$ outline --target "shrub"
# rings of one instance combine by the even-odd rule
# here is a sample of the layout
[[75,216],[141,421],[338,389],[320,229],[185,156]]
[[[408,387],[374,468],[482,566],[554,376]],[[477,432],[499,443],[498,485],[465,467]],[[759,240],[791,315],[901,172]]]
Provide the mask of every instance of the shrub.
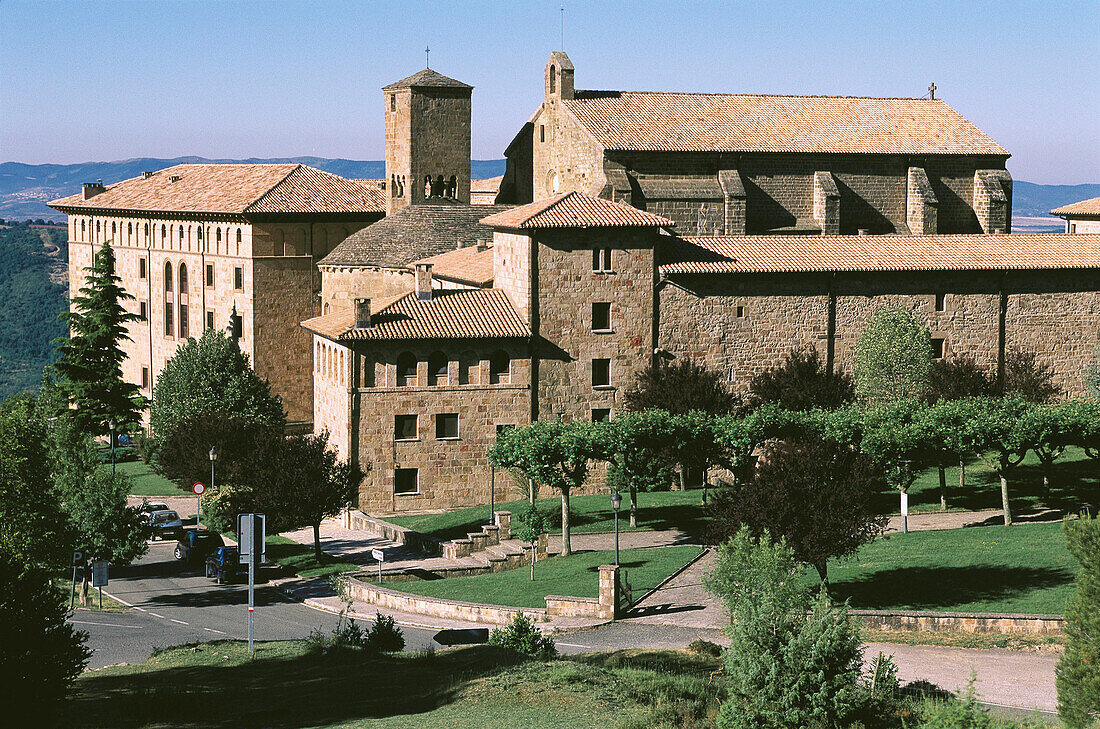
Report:
[[683,359],[673,363],[659,363],[647,367],[636,374],[633,384],[627,389],[624,396],[626,409],[636,411],[658,409],[673,414],[680,414],[696,410],[718,415],[734,412],[741,407],[740,399],[732,393],[722,375],[690,359]]
[[1068,729],[1080,729],[1095,723],[1100,713],[1100,519],[1084,517],[1078,520],[1063,522],[1069,550],[1081,565],[1076,581],[1076,592],[1068,602],[1065,616],[1067,640],[1064,653],[1056,669],[1059,714]]
[[367,644],[371,650],[379,652],[398,652],[404,650],[405,642],[402,631],[395,624],[394,617],[378,613],[374,623],[367,634]]
[[550,637],[542,635],[532,620],[520,612],[516,612],[510,625],[492,630],[489,639],[489,644],[511,649],[529,656],[542,659],[549,659],[557,656],[557,651],[554,641]]
[[932,356],[931,336],[929,330],[920,323],[911,311],[896,308],[877,310],[858,339],[854,368],[856,391],[861,400],[876,402],[889,402],[923,396],[928,390]]
[[846,373],[827,370],[815,347],[810,346],[791,350],[780,365],[768,369],[754,376],[750,384],[750,400],[753,407],[770,402],[788,410],[801,411],[815,408],[834,409],[854,400],[855,391],[852,377]]
[[696,639],[687,646],[688,651],[696,654],[714,657],[720,657],[722,649],[721,645],[702,639]]
[[1028,402],[1040,404],[1053,402],[1063,390],[1053,382],[1053,371],[1050,365],[1037,363],[1035,354],[1012,347],[1006,352],[1004,375],[997,394],[1004,396],[1016,396]]

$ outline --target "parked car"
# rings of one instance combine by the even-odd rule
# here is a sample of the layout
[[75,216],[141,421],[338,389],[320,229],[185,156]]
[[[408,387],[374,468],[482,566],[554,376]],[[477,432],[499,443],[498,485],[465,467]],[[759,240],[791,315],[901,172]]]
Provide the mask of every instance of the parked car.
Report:
[[206,557],[224,545],[221,535],[215,532],[204,530],[185,530],[181,535],[177,542],[174,554],[176,560],[193,563],[200,562],[205,562]]
[[151,529],[151,537],[154,539],[160,538],[166,540],[171,538],[178,539],[183,528],[182,521],[178,513],[172,510],[158,510],[150,513],[146,521],[147,526]]
[[239,548],[231,546],[220,546],[206,560],[206,577],[215,579],[218,584],[231,583],[243,571],[240,563]]
[[139,513],[146,514],[150,514],[157,511],[169,511],[170,507],[166,503],[160,502],[152,502],[145,500],[138,509]]

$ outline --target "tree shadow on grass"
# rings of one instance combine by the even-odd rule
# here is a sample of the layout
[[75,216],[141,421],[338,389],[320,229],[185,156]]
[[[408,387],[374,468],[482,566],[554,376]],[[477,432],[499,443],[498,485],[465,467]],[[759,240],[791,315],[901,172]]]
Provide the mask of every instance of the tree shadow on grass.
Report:
[[526,659],[516,653],[488,646],[476,646],[445,651],[434,655],[366,658],[359,654],[308,652],[289,655],[267,650],[266,644],[259,644],[255,660],[237,665],[218,665],[219,650],[225,644],[211,643],[192,648],[205,659],[195,665],[158,668],[154,663],[141,672],[118,675],[84,674],[65,705],[62,726],[131,728],[169,723],[179,726],[237,729],[274,726],[288,728],[321,726],[353,720],[422,714],[454,701],[469,681],[496,674]]
[[[1023,598],[1034,591],[1071,584],[1075,576],[1071,571],[1060,568],[1033,568],[975,564],[963,567],[914,567],[885,570],[863,578],[835,581],[830,586],[830,594],[839,601],[850,599],[850,607],[857,609],[907,609],[941,611],[953,611],[969,603],[995,603],[1002,600]],[[981,612],[999,612],[995,604]],[[1061,612],[1061,605],[1056,608],[1038,612]]]

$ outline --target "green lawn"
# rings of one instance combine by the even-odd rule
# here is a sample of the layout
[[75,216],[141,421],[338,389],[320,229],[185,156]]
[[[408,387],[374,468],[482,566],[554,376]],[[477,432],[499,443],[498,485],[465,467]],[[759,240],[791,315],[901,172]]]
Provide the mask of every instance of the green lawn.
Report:
[[[422,595],[471,602],[520,607],[544,608],[546,594],[596,598],[598,594],[598,569],[600,565],[614,563],[614,551],[576,553],[568,557],[554,556],[535,564],[535,580],[531,581],[529,568],[514,569],[504,572],[473,576],[384,584],[389,588]],[[624,550],[620,552],[620,566],[626,571],[635,600],[700,553],[698,546],[673,546],[672,547]]]
[[172,497],[187,496],[190,492],[179,488],[174,482],[170,481],[154,471],[145,461],[138,460],[117,464],[116,469],[120,472],[128,474],[132,480],[131,495],[140,496]]
[[267,559],[278,564],[286,570],[304,577],[313,577],[357,571],[358,567],[323,553],[320,562],[315,557],[312,545],[304,545],[279,535],[268,535],[266,539]]
[[486,646],[463,647],[430,654],[397,654],[367,661],[353,654],[321,654],[302,642],[257,643],[255,657],[250,659],[246,644],[226,641],[167,649],[140,665],[105,668],[80,675],[62,709],[62,727],[129,729],[164,727],[231,729],[254,727],[412,729],[485,729],[489,727],[523,727],[527,729],[583,729],[588,727],[657,726],[672,707],[713,718],[721,694],[707,682],[718,661],[672,651],[611,653],[543,663],[523,659],[516,654]]
[[[832,594],[839,599],[850,599],[852,608],[877,609],[906,609],[936,611],[1061,614],[1073,588],[1073,581],[1078,565],[1066,549],[1060,523],[976,527],[946,531],[893,534],[864,547],[852,559],[830,564],[829,573]],[[815,571],[811,581],[818,583]]]
[[[658,530],[679,529],[692,533],[701,533],[704,523],[704,514],[701,504],[701,490],[665,492],[643,492],[638,494],[638,528]],[[468,532],[480,530],[481,526],[488,523],[488,505],[454,510],[445,513],[410,516],[385,517],[388,521],[443,540],[465,538]],[[612,531],[614,527],[614,515],[608,493],[575,497],[570,498],[571,514],[571,530],[574,534]],[[537,499],[537,507],[548,516],[556,531],[560,531],[560,496]],[[497,503],[496,510],[507,510],[516,515],[528,502],[524,500]],[[620,511],[620,529],[628,529],[628,497],[624,493],[623,505]]]

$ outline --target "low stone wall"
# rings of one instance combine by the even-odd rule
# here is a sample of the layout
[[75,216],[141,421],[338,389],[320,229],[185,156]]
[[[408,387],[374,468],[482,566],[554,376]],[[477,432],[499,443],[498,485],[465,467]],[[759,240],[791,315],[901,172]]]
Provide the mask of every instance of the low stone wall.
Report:
[[350,529],[366,531],[371,534],[428,554],[438,555],[442,553],[441,541],[415,531],[365,514],[357,510],[351,510],[345,514],[345,526]]
[[380,607],[406,613],[444,618],[445,619],[502,625],[510,624],[515,613],[520,612],[538,623],[549,619],[548,610],[533,608],[523,608],[487,605],[414,595],[364,583],[356,578],[350,578],[346,581],[349,597]]
[[873,629],[897,631],[952,632],[988,634],[1064,635],[1064,617],[1056,615],[1029,615],[1007,614],[885,611],[851,610],[849,614],[861,620],[864,627]]
[[546,613],[551,616],[601,618],[600,600],[596,598],[586,598],[549,595],[545,598],[547,606]]

